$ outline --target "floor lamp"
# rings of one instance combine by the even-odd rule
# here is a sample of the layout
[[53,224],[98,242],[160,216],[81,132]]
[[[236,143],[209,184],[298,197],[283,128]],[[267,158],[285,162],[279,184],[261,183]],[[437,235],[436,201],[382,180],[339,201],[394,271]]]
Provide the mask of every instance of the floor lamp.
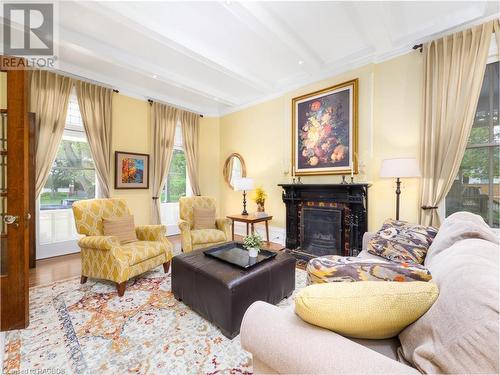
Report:
[[243,191],[243,211],[241,214],[246,216],[248,213],[246,209],[246,192],[252,190],[253,188],[253,179],[249,178],[240,178],[235,180],[233,185],[235,191]]
[[380,173],[380,177],[387,178],[396,178],[396,220],[399,220],[401,185],[401,178],[408,178],[419,177],[421,176],[419,166],[416,158],[395,158],[393,159],[388,159],[382,160],[382,163]]

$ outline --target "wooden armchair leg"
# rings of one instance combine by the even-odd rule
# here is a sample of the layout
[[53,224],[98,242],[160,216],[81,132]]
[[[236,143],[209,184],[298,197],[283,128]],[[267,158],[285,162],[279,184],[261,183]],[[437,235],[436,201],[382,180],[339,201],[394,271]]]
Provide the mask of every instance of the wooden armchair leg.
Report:
[[118,294],[121,298],[123,296],[125,291],[126,285],[126,281],[121,283],[116,283],[116,286]]
[[163,263],[163,265],[164,273],[168,273],[170,266],[170,261],[169,261],[165,263]]
[[85,284],[87,281],[88,277],[87,276],[83,276],[82,274],[80,282],[81,284]]

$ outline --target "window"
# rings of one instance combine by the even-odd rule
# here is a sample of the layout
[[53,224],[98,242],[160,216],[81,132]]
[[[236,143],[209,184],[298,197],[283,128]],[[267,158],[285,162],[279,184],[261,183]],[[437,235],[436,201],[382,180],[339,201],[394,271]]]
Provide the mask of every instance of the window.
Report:
[[177,223],[179,219],[179,207],[178,202],[181,197],[188,196],[192,194],[187,171],[185,154],[183,147],[182,130],[179,123],[176,128],[174,143],[174,147],[171,164],[165,185],[161,195],[161,215],[162,223],[167,225],[168,234],[173,234],[178,233]]
[[69,101],[64,133],[54,162],[48,178],[40,196],[39,209],[39,244],[46,244],[71,240],[78,238],[75,228],[71,207],[73,202],[84,199],[95,198],[96,188],[96,177],[95,168],[86,136],[75,91],[73,92]]
[[468,211],[482,216],[491,227],[500,228],[500,167],[499,163],[500,149],[500,134],[499,111],[500,104],[499,93],[499,61],[487,64],[476,113],[466,149],[458,174],[446,198],[445,208],[447,216],[458,211]]

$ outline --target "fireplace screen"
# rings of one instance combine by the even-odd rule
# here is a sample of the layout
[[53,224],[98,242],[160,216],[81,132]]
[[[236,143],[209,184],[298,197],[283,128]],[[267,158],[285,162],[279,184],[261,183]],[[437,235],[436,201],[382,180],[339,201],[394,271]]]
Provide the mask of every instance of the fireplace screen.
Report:
[[300,223],[301,237],[301,251],[315,256],[332,255],[344,255],[343,246],[343,217],[341,209],[320,207],[302,207]]

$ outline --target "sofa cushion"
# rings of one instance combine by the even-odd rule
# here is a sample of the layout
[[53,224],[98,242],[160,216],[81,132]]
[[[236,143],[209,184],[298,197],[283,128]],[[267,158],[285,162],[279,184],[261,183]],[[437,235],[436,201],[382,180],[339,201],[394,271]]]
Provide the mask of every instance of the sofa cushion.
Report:
[[429,271],[424,267],[416,263],[398,262],[393,262],[381,259],[366,259],[355,257],[327,256],[311,259],[307,264],[308,284],[349,281],[347,282],[362,281],[429,281],[432,277]]
[[396,336],[401,330],[413,322],[425,313],[436,299],[438,294],[437,286],[431,282],[414,282],[410,283],[390,282],[367,281],[352,283],[332,283],[311,285],[299,291],[295,298],[295,312],[306,322],[334,331],[345,336],[369,339],[383,339]]
[[215,223],[216,219],[215,214],[215,208],[209,208],[193,207],[193,217],[194,223],[193,227],[195,230],[206,229],[216,229]]
[[103,231],[105,236],[113,236],[117,237],[121,244],[129,243],[137,240],[134,222],[134,218],[131,214],[123,217],[106,219],[108,218],[103,218]]
[[168,244],[163,242],[143,241],[135,241],[122,246],[119,251],[123,255],[126,257],[129,266],[132,266],[159,255],[165,253],[169,252]]
[[400,355],[424,373],[499,373],[499,247],[491,242],[478,239],[468,239],[460,241],[436,255],[428,266],[433,276],[433,281],[439,286],[440,294],[437,300],[425,315],[398,335],[402,345]]
[[425,264],[428,265],[434,257],[457,242],[466,239],[476,238],[485,240],[498,245],[498,239],[491,229],[481,216],[467,212],[457,212],[447,217],[443,222],[429,249],[425,260]]
[[220,242],[227,241],[226,237],[225,232],[215,229],[203,229],[199,230],[191,230],[191,235],[192,245],[200,244]]
[[427,251],[437,233],[437,229],[423,225],[411,224],[407,222],[387,219],[380,230],[368,242],[367,251],[393,261],[407,261],[421,264],[424,260]]

